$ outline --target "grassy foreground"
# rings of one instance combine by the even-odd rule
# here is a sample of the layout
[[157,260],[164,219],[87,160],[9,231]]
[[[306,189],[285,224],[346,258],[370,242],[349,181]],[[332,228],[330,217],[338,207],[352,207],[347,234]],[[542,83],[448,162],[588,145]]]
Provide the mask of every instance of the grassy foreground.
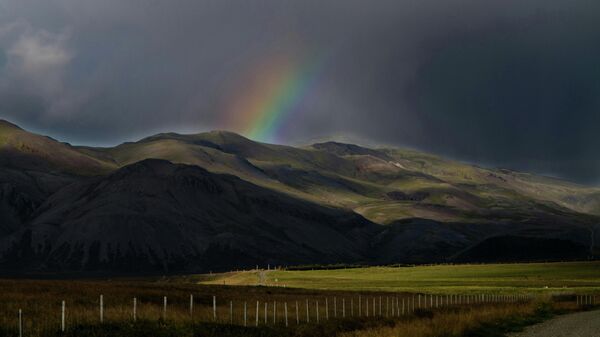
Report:
[[[143,320],[135,323],[131,322],[86,323],[69,326],[65,332],[54,330],[45,330],[34,336],[43,337],[144,337],[148,336],[159,337],[336,337],[387,337],[391,336],[404,337],[504,337],[505,333],[519,331],[526,326],[546,320],[557,314],[570,312],[577,309],[572,303],[551,301],[542,303],[536,302],[448,308],[441,310],[431,310],[423,309],[401,318],[359,318],[331,319],[318,324],[314,323],[297,325],[293,324],[288,328],[281,325],[244,326],[223,324]],[[0,327],[0,337],[16,336],[17,332],[14,328]]]
[[[0,280],[0,337],[17,335],[18,313],[22,308],[24,336],[38,337],[55,336],[100,337],[171,336],[183,337],[272,336],[317,337],[322,336],[357,337],[386,336],[427,337],[502,336],[502,332],[547,318],[554,314],[582,309],[573,293],[600,294],[600,262],[580,262],[575,263],[434,266],[370,268],[310,271],[252,271],[218,274],[136,279],[68,280]],[[62,300],[66,302],[65,332],[60,332]],[[103,295],[103,323],[99,318],[99,295]],[[213,295],[216,300],[216,317],[213,309]],[[164,304],[165,296],[168,300],[166,311]],[[416,293],[432,294],[425,297]],[[373,316],[377,304],[378,314]],[[190,311],[190,299],[194,307]],[[290,324],[285,326],[286,316]],[[134,297],[136,302],[134,319]]]
[[203,284],[254,285],[262,284],[266,285],[313,289],[322,289],[352,291],[364,291],[419,292],[443,294],[452,293],[484,293],[507,294],[540,292],[555,293],[559,292],[572,293],[600,293],[600,261],[588,262],[542,263],[520,264],[456,265],[446,265],[403,267],[378,267],[330,270],[298,271],[249,271],[197,276],[198,281]]

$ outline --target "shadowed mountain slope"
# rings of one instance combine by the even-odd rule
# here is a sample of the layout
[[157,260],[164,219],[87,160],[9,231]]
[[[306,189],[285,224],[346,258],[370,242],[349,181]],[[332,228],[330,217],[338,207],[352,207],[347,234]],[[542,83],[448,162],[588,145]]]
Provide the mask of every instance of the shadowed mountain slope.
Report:
[[105,177],[95,178],[72,184],[53,195],[37,209],[33,220],[3,242],[4,266],[19,261],[13,268],[25,268],[35,270],[57,270],[186,271],[195,272],[260,264],[345,262],[367,260],[369,239],[377,229],[376,225],[348,211],[325,207],[299,200],[253,185],[233,176],[212,174],[197,166],[177,165],[161,160],[146,160],[123,168]]

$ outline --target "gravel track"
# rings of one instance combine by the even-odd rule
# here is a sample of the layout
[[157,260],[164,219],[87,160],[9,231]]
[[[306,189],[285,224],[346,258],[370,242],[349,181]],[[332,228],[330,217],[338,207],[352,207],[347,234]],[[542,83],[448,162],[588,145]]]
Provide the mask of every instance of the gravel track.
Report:
[[529,327],[525,331],[518,333],[509,335],[509,337],[600,337],[600,311],[596,310],[597,311],[582,312],[560,316],[545,322]]

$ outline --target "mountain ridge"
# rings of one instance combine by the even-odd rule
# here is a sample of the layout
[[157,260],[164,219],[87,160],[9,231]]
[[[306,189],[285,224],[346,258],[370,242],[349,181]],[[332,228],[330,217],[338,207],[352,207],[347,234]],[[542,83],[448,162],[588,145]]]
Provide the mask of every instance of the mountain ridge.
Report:
[[[101,245],[93,249],[106,252],[108,241],[87,239],[79,231],[89,225],[88,232],[100,237],[106,218],[114,218],[116,238],[126,252],[130,241],[137,248],[121,259],[136,262],[148,270],[180,270],[185,272],[235,267],[235,256],[253,256],[244,263],[273,261],[279,254],[268,249],[264,260],[258,257],[263,247],[249,246],[243,242],[259,242],[265,235],[260,224],[269,224],[275,233],[276,224],[304,223],[316,237],[322,236],[335,221],[297,218],[294,204],[324,215],[327,209],[336,209],[371,226],[367,234],[353,238],[346,244],[359,246],[372,252],[356,254],[346,247],[340,255],[322,254],[327,244],[299,245],[281,235],[269,244],[274,247],[295,246],[279,263],[318,263],[321,255],[323,262],[409,263],[446,262],[456,259],[477,260],[477,253],[489,260],[490,248],[506,242],[506,237],[516,237],[520,247],[530,242],[542,251],[530,255],[538,258],[556,240],[566,240],[564,247],[576,247],[580,258],[596,257],[600,250],[593,242],[599,242],[600,189],[516,171],[484,168],[413,150],[367,147],[330,141],[299,148],[291,146],[259,143],[231,132],[220,131],[192,134],[162,133],[112,147],[101,148],[74,146],[28,132],[11,123],[0,121],[0,240],[0,258],[8,271],[19,256],[30,256],[31,262],[21,264],[38,270],[69,267],[76,271],[89,271],[95,268],[122,269],[115,258],[89,251],[96,240]],[[152,251],[167,249],[175,260],[170,260],[147,250],[141,255],[134,252],[144,251],[134,232],[116,230],[133,224],[144,233],[150,233],[156,219],[161,219],[176,231],[182,226],[192,233],[211,224],[228,222],[229,214],[213,212],[208,223],[194,218],[192,212],[210,212],[202,207],[215,202],[219,209],[239,204],[237,193],[224,194],[202,206],[192,202],[194,193],[177,181],[180,172],[190,172],[199,169],[188,177],[193,180],[207,174],[223,184],[236,176],[235,186],[267,195],[263,212],[248,216],[234,210],[230,211],[242,226],[228,227],[232,238],[241,237],[226,249],[220,244],[209,249],[203,242],[220,242],[207,232],[194,236],[194,242],[186,244],[188,254],[173,248],[174,243],[154,244]],[[137,178],[131,172],[146,166],[166,167],[173,177],[167,178],[152,170]],[[53,260],[41,261],[39,251],[31,248],[31,244],[48,249]],[[206,261],[211,254],[229,255],[216,265]],[[85,218],[84,214],[74,215],[73,208],[88,209],[85,223],[72,220]],[[81,253],[98,256],[91,265],[80,258]],[[149,198],[147,192],[154,186],[163,186],[163,191]],[[69,248],[58,248],[70,234],[77,245],[67,244]],[[284,215],[279,214],[279,200],[287,200]],[[103,204],[95,205],[94,192],[102,196]],[[157,214],[147,217],[139,212],[140,208]],[[140,204],[135,203],[137,188],[147,188],[140,191]],[[187,207],[178,207],[177,198],[183,198]],[[118,186],[111,181],[123,174]],[[103,214],[95,212],[108,204]],[[179,216],[186,221],[173,223]],[[38,233],[48,233],[46,240]],[[172,178],[173,186],[164,183]],[[62,209],[65,217],[56,215]],[[60,223],[73,225],[62,228]]]

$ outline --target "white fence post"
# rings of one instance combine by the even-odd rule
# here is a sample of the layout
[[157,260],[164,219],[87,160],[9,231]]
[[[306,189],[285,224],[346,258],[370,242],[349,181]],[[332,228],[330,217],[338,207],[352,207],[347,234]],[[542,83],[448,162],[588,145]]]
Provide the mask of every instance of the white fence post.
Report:
[[284,305],[285,322],[285,326],[288,327],[288,313],[287,302],[285,302]]
[[18,323],[19,337],[22,337],[23,333],[23,328],[22,313],[22,309],[19,309],[18,312]]
[[259,323],[259,301],[257,301],[256,304],[256,315],[255,319],[256,323],[256,327],[258,327]]
[[310,322],[309,307],[309,302],[307,298],[306,303],[306,322],[308,323]]
[[166,320],[167,316],[167,298],[165,295],[163,298],[163,320],[167,321]]
[[133,321],[135,322],[137,319],[137,298],[134,297],[133,300]]
[[104,319],[104,306],[103,295],[100,295],[100,323],[103,323]]
[[337,299],[338,298],[334,297],[334,317],[337,317]]
[[65,302],[63,299],[61,309],[61,331],[64,332],[65,332]]
[[213,321],[216,321],[217,317],[216,306],[216,296],[213,296]]
[[190,317],[193,321],[193,313],[194,299],[193,294],[190,294],[190,309],[189,307],[190,313]]

